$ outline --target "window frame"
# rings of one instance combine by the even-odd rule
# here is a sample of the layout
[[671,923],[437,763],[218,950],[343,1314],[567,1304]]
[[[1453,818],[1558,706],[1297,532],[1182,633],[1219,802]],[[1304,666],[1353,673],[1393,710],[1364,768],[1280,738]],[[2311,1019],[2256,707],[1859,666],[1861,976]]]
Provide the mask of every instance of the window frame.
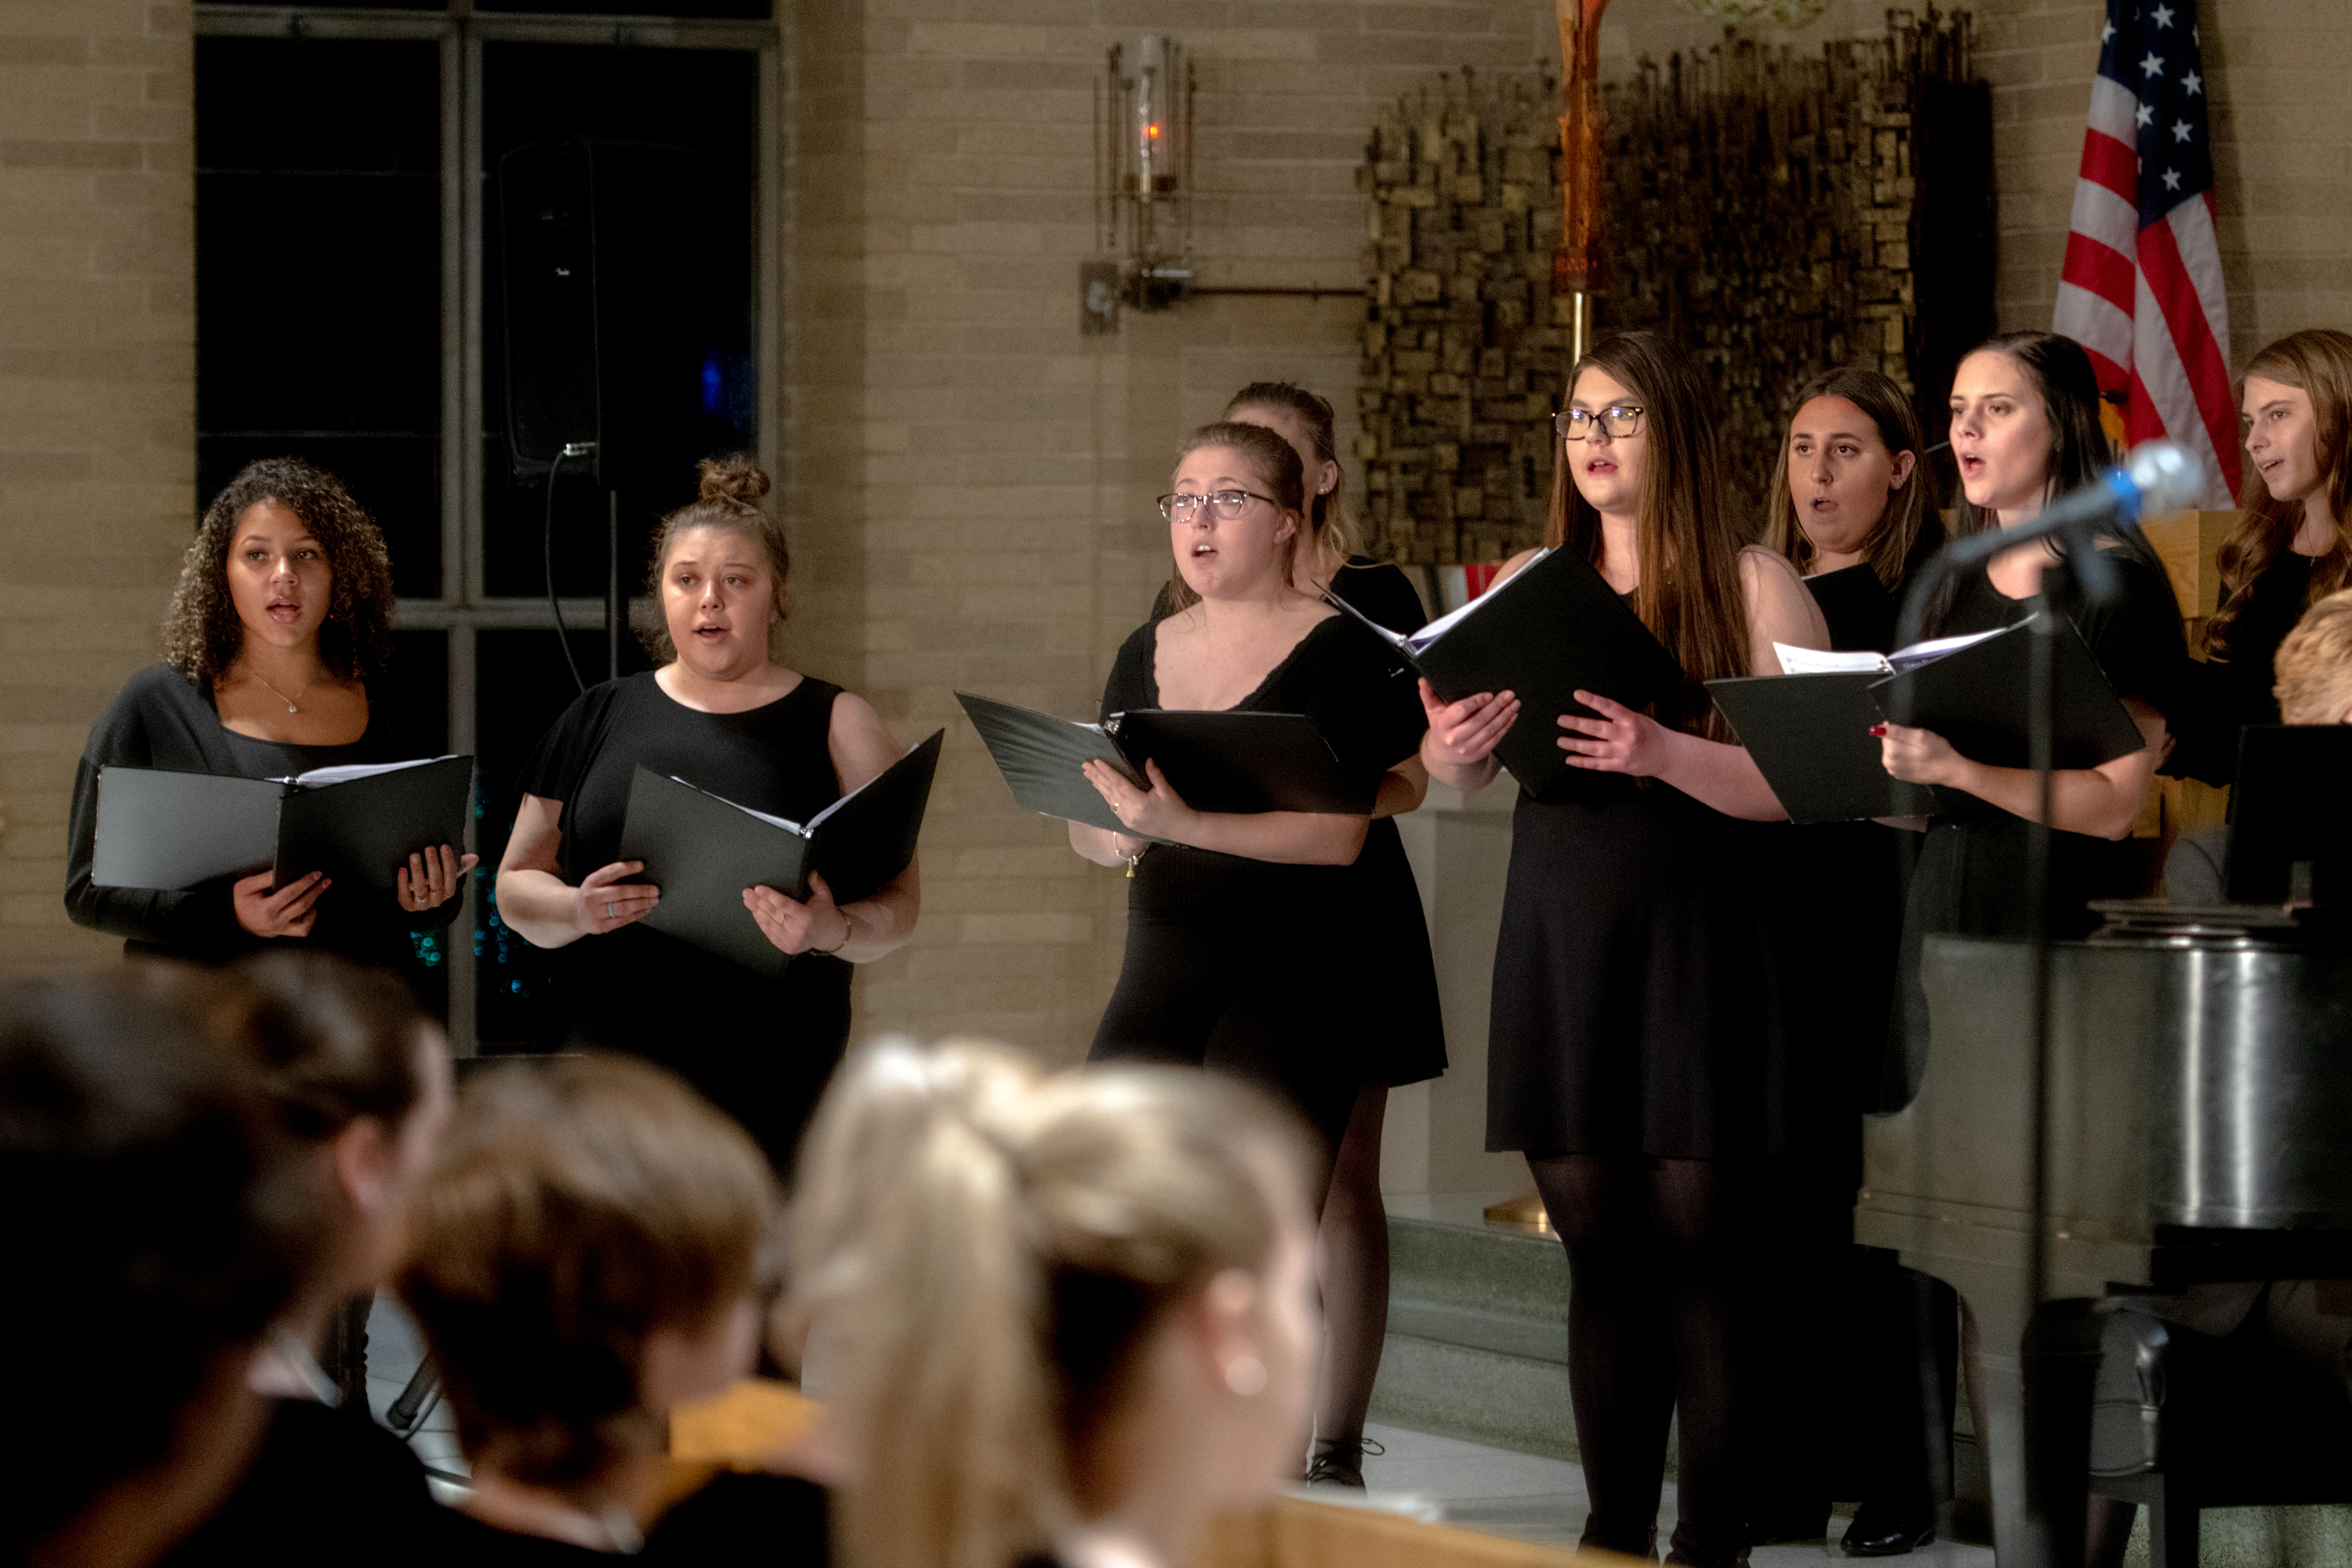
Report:
[[[397,628],[444,631],[447,637],[448,747],[455,753],[478,752],[477,632],[487,629],[556,628],[545,597],[490,596],[484,579],[484,376],[490,367],[483,337],[484,249],[488,223],[482,167],[483,47],[498,41],[735,50],[756,53],[757,124],[752,347],[759,461],[771,473],[777,471],[782,415],[770,378],[781,362],[781,16],[752,20],[475,11],[471,0],[451,0],[446,9],[356,8],[199,2],[193,10],[196,36],[369,40],[435,40],[440,45],[441,178],[441,579],[436,597],[403,596],[394,606]],[[478,1054],[476,943],[469,938],[449,942],[449,1042],[459,1058]],[[561,602],[565,623],[577,629],[603,625],[603,600],[569,597]],[[478,831],[469,813],[466,847],[478,849]],[[479,921],[478,900],[464,919]]]

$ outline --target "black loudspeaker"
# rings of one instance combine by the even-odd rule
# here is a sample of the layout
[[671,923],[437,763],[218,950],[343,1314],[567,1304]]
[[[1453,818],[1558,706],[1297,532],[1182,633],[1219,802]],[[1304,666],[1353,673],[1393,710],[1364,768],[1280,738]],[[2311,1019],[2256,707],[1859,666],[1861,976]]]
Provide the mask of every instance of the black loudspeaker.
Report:
[[593,443],[593,456],[567,460],[566,469],[590,472],[604,489],[655,489],[688,454],[689,422],[698,405],[703,343],[689,289],[700,160],[689,148],[570,137],[528,144],[505,154],[499,165],[499,205],[504,261],[504,358],[509,449],[517,478],[541,476],[568,444]]

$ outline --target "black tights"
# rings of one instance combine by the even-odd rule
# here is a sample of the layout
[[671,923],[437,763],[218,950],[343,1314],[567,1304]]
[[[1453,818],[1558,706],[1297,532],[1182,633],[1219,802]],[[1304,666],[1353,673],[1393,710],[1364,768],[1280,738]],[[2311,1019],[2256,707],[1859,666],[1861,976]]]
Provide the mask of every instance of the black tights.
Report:
[[1636,1555],[1650,1548],[1659,1506],[1668,1426],[1679,1410],[1676,1558],[1700,1563],[1734,1561],[1746,1542],[1746,1497],[1738,1473],[1746,1368],[1738,1349],[1737,1291],[1742,1269],[1741,1166],[1704,1160],[1562,1154],[1529,1157],[1528,1164],[1570,1262],[1569,1367],[1576,1431],[1591,1509],[1582,1544]]

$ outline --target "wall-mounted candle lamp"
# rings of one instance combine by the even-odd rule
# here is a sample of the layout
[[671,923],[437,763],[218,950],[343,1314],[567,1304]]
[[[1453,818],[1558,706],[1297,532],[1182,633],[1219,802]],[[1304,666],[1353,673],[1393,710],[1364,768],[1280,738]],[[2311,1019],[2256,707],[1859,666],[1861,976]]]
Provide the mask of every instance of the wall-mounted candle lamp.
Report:
[[1153,310],[1169,308],[1185,297],[1192,284],[1192,131],[1194,80],[1189,58],[1180,43],[1164,36],[1146,36],[1129,57],[1125,46],[1112,46],[1096,104],[1097,247],[1108,255],[1081,265],[1082,327],[1091,334],[1115,331],[1119,307]]

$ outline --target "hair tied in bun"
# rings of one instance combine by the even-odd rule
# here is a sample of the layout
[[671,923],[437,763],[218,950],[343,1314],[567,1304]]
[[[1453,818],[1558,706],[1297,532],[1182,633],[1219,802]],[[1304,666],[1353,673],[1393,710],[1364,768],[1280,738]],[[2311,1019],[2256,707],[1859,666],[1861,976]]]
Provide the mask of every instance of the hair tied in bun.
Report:
[[769,493],[772,487],[770,478],[749,454],[738,453],[701,459],[698,465],[699,480],[698,500],[706,503],[730,501],[750,507]]

